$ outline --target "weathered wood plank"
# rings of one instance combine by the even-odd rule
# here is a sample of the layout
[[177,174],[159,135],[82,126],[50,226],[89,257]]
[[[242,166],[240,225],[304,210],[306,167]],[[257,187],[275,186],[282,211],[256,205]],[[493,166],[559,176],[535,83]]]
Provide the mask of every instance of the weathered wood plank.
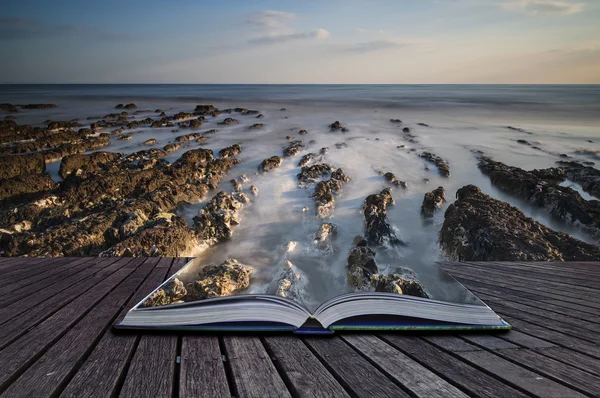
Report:
[[592,358],[563,347],[554,347],[550,348],[542,348],[534,350],[538,353],[549,357],[591,373],[600,376],[600,360]]
[[287,379],[293,396],[304,397],[345,397],[350,396],[299,338],[295,336],[270,336],[264,338],[265,344],[272,354],[276,366],[279,370]]
[[391,346],[373,335],[347,335],[342,338],[368,358],[370,362],[374,364],[387,375],[417,396],[445,398],[450,397],[467,397],[467,395],[426,368]]
[[498,355],[517,362],[523,366],[554,380],[558,381],[572,389],[577,390],[585,394],[595,395],[600,392],[600,377],[553,359],[530,350],[522,349],[517,350],[511,350],[504,352],[499,352]]
[[87,270],[87,269],[96,265],[87,258],[83,258],[76,261],[68,263],[52,271],[53,273],[37,280],[33,278],[27,281],[28,283],[16,283],[6,290],[8,292],[1,297],[0,298],[0,307],[6,306],[8,304],[37,293],[43,289],[56,283],[59,283],[73,275],[76,275]]
[[206,398],[231,397],[231,396],[219,343],[218,337],[214,336],[183,336],[182,340],[181,357],[181,367],[179,383],[179,396],[182,398]]
[[119,284],[95,306],[28,369],[4,392],[4,397],[13,397],[34,396],[38,397],[53,396],[60,392],[61,386],[68,381],[76,366],[91,350],[97,340],[111,324],[113,320],[127,301],[153,268],[154,264],[143,265],[145,258],[136,258],[129,264],[135,271]]
[[60,258],[53,258],[47,261],[42,261],[32,266],[15,270],[3,276],[0,280],[0,286],[6,286],[11,285],[16,282],[24,281],[31,277],[37,277],[41,273],[45,273],[59,267],[63,266],[64,264],[75,260],[74,258],[66,258],[62,257]]
[[12,267],[17,267],[21,268],[30,267],[38,263],[38,262],[46,260],[45,258],[29,257],[2,257],[0,260],[2,261],[0,264],[0,276],[4,275],[7,272],[16,270],[17,268]]
[[[519,346],[508,341],[504,340],[497,336],[486,334],[477,334],[465,333],[460,335],[461,338],[471,343],[489,350],[496,350],[515,349],[519,348]],[[505,334],[509,334],[513,331],[511,331]],[[498,336],[505,335],[503,334]]]
[[[133,269],[122,268],[91,289],[85,294],[79,297],[35,327],[0,352],[0,361],[4,366],[0,367],[0,391],[4,390],[17,375],[28,367],[31,362],[58,339],[67,330],[89,311],[99,301],[131,273]],[[126,264],[134,259],[132,258],[126,258],[117,261]]]
[[549,341],[538,338],[528,334],[522,333],[521,331],[513,329],[507,333],[500,334],[498,337],[507,341],[526,348],[538,348],[557,347],[556,344]]
[[[73,398],[103,396],[115,396],[125,371],[133,355],[134,349],[141,335],[135,333],[114,333],[110,328],[104,335],[91,354],[85,361],[61,394],[61,397],[69,397]],[[136,304],[159,285],[165,278],[166,269],[155,267],[140,287],[130,299],[117,317],[115,322],[122,320],[128,310]],[[159,262],[159,258],[147,258],[144,264],[155,265]]]
[[[469,352],[460,352],[456,354],[468,362],[481,368],[498,378],[518,387],[537,397],[552,398],[562,398],[566,397],[575,398],[584,397],[585,395],[565,386],[515,364],[487,351],[471,351]],[[507,350],[507,352],[518,351],[516,350]]]
[[551,299],[543,299],[540,303],[553,305],[570,309],[576,310],[580,313],[587,313],[592,315],[596,315],[599,311],[597,309],[588,307],[588,306],[565,301],[561,300]]
[[228,362],[234,378],[234,390],[237,396],[242,397],[289,397],[291,396],[284,382],[281,378],[259,338],[255,336],[226,336],[223,338]]
[[[154,396],[170,396],[173,390],[174,372],[177,353],[177,336],[173,335],[162,335],[158,336],[148,335],[142,335],[127,373],[120,396],[125,397],[130,397],[139,396],[141,391],[143,396],[147,396],[151,394]],[[160,268],[164,268],[167,273],[173,263],[173,258],[161,258],[155,267]],[[147,362],[155,362],[150,364]]]
[[[41,292],[27,301],[23,300],[13,308],[14,303],[10,309],[15,311],[7,312],[3,311],[8,308],[0,309],[0,313],[6,316],[7,321],[0,326],[0,348],[3,348],[21,335],[25,334],[29,329],[45,320],[57,311],[72,302],[75,298],[80,296],[115,272],[120,268],[116,258],[112,258],[105,261],[107,266],[89,278],[80,283],[73,284],[53,296],[53,292]],[[31,304],[32,301],[38,304]]]
[[520,262],[519,263],[495,262],[493,266],[506,270],[517,270],[520,272],[533,275],[548,276],[554,277],[558,276],[579,281],[590,282],[590,276],[593,276],[593,282],[597,283],[600,278],[600,268],[595,272],[578,270],[568,266],[569,263],[565,263],[563,267],[558,267],[550,265],[538,265]]
[[408,397],[409,395],[386,376],[339,338],[307,338],[305,341],[319,357],[324,364],[341,383],[354,394],[358,396],[381,397]]
[[176,351],[177,339],[167,335],[143,335],[135,352],[134,357],[128,371],[124,384],[120,392],[119,397],[171,397],[173,385],[173,374],[176,358]]
[[[531,323],[515,318],[508,316],[504,316],[507,322],[508,322],[519,331],[553,343],[596,358],[600,358],[600,346],[578,338],[550,329],[546,327]],[[507,340],[509,337],[507,334]]]
[[422,336],[422,339],[436,345],[443,347],[447,351],[453,352],[470,351],[476,351],[482,349],[469,343],[462,339],[457,336],[451,335],[441,335],[433,334],[429,335]]
[[77,283],[94,274],[99,272],[110,265],[116,262],[118,258],[107,258],[80,273],[67,278],[60,282],[41,289],[33,294],[23,297],[17,301],[10,303],[4,303],[0,308],[0,324],[1,324],[24,312],[29,309],[42,304],[47,300],[56,294],[68,289],[73,288]]

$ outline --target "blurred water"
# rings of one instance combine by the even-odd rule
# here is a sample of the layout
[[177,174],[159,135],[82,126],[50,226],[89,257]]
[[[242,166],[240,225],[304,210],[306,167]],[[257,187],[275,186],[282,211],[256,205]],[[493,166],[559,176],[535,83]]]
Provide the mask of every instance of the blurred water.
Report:
[[[255,268],[252,291],[263,291],[279,271],[284,258],[283,245],[290,241],[299,242],[289,259],[307,275],[315,304],[346,290],[345,276],[346,258],[353,237],[363,232],[362,204],[366,196],[389,186],[378,173],[390,171],[409,185],[408,189],[392,188],[396,204],[388,209],[388,217],[407,247],[379,251],[376,257],[381,270],[391,270],[400,265],[412,269],[434,299],[460,300],[447,284],[441,283],[433,262],[442,257],[437,243],[444,210],[454,199],[457,189],[467,184],[476,184],[486,193],[517,206],[529,216],[555,229],[565,231],[591,243],[591,238],[563,223],[550,219],[546,212],[499,191],[478,171],[473,150],[479,150],[499,161],[527,169],[553,167],[560,152],[584,160],[593,160],[575,152],[582,148],[600,150],[600,86],[424,86],[414,85],[401,86],[190,85],[33,85],[29,86],[0,86],[0,102],[21,103],[57,103],[55,109],[23,111],[15,114],[18,123],[41,123],[47,119],[64,120],[79,118],[82,125],[91,123],[85,118],[115,112],[115,104],[134,102],[140,111],[135,118],[157,117],[153,110],[159,108],[170,114],[182,111],[191,112],[197,104],[211,103],[219,108],[242,107],[260,110],[265,119],[233,114],[240,124],[222,127],[216,124],[230,114],[208,119],[199,131],[218,129],[202,144],[189,142],[167,159],[173,161],[185,151],[202,146],[216,151],[233,143],[241,143],[243,150],[239,157],[242,161],[221,184],[220,189],[231,190],[229,179],[245,173],[258,188],[261,194],[243,211],[241,225],[236,228],[231,241],[199,254],[203,263],[218,263],[229,257]],[[298,159],[308,151],[317,152],[322,146],[331,148],[323,161],[342,168],[352,178],[336,200],[336,209],[330,221],[339,227],[334,254],[325,256],[313,248],[312,236],[322,222],[314,217],[312,189],[297,188]],[[162,147],[190,129],[171,132],[172,128],[151,129],[147,126],[132,131],[132,141],[113,140],[108,150],[127,153],[151,147]],[[255,170],[262,160],[273,155],[281,155],[288,135],[314,144],[295,157],[285,159],[282,167],[260,176]],[[421,220],[420,209],[424,193],[442,185],[446,190],[448,203],[428,223]],[[431,151],[450,162],[451,178],[440,177],[435,167],[416,156],[424,150]],[[181,206],[179,213],[190,221],[207,200]],[[330,132],[328,126],[337,119],[349,129],[348,133]],[[409,126],[418,143],[407,142],[401,128]],[[49,172],[58,180],[58,162],[48,166]],[[542,151],[517,143],[520,138],[540,147]],[[255,122],[265,123],[263,130],[247,130]],[[149,138],[157,138],[158,144],[151,146],[142,145]],[[507,129],[507,125],[519,127],[531,134]],[[399,117],[404,123],[399,126],[388,121]],[[309,131],[305,137],[296,134],[301,128]],[[347,148],[337,149],[335,143],[347,143]],[[421,121],[431,127],[418,126]]]

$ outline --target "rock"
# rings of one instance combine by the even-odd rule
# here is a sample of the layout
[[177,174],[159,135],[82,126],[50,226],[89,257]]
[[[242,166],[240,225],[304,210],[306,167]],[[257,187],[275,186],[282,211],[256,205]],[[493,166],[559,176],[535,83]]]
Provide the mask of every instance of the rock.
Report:
[[431,127],[427,124],[423,123],[417,123],[417,125],[425,127]]
[[234,188],[235,191],[242,191],[243,188],[242,183],[235,179],[231,179],[230,182]]
[[517,144],[518,143],[526,145],[532,145],[527,141],[522,139],[518,139],[520,140],[517,140]]
[[429,162],[434,163],[438,169],[441,176],[446,177],[450,177],[450,169],[448,163],[440,157],[432,153],[428,152],[424,152],[418,156],[423,158]]
[[590,261],[600,258],[600,246],[588,244],[578,240],[567,234],[554,231],[526,216],[517,208],[482,193],[477,186],[467,185],[457,191],[457,200],[445,211],[445,220],[440,233],[440,243],[442,248],[449,257],[461,261]]
[[251,129],[260,129],[264,127],[264,124],[260,123],[257,123],[252,125],[248,128]]
[[581,185],[583,190],[600,199],[600,170],[571,161],[572,162],[559,161],[557,163],[565,172],[567,178]]
[[350,251],[347,258],[347,278],[349,286],[355,291],[363,291],[371,289],[371,277],[379,271],[375,259],[375,252],[367,246],[362,245],[352,248]]
[[250,187],[250,191],[254,196],[258,196],[259,195],[259,191],[257,187],[255,185],[251,185]]
[[215,112],[216,108],[212,105],[197,105],[195,108],[194,113],[200,115],[204,116],[211,115]]
[[410,131],[411,130],[407,127],[405,127],[401,130],[405,133],[409,133]]
[[315,233],[313,238],[313,242],[316,249],[327,254],[332,253],[334,250],[332,246],[332,240],[336,237],[337,233],[337,226],[331,223],[323,223]]
[[436,189],[432,191],[425,193],[421,209],[421,214],[425,217],[429,218],[433,217],[435,210],[441,207],[445,201],[445,192],[444,188],[440,186]]
[[390,119],[390,122],[393,123],[399,124],[403,122],[399,119]]
[[228,158],[237,156],[242,150],[242,146],[238,144],[234,144],[234,145],[224,148],[219,151],[219,157],[224,158]]
[[345,143],[336,143],[335,146],[338,149],[346,148],[349,146]]
[[157,143],[157,140],[153,138],[149,139],[143,142],[144,145],[153,145]]
[[9,103],[1,103],[0,106],[0,111],[5,112],[18,112],[18,109],[13,105]]
[[203,138],[203,134],[201,133],[192,133],[190,134],[182,135],[175,138],[175,141],[179,143],[182,143],[188,141],[194,140],[198,140],[199,138]]
[[265,117],[261,114],[260,114],[256,116],[257,119],[261,119]]
[[402,245],[404,244],[396,235],[393,229],[388,222],[386,213],[388,205],[393,205],[394,201],[392,197],[390,188],[386,188],[378,194],[369,195],[365,200],[363,207],[363,211],[365,220],[365,235],[369,245],[381,246],[385,244],[390,244],[394,245],[398,244]]
[[24,105],[19,106],[23,109],[46,109],[55,108],[58,106],[54,104],[27,104],[25,105]]
[[132,135],[130,134],[123,134],[116,137],[117,140],[130,140],[132,139]]
[[299,131],[298,134],[301,135],[306,135],[307,133],[307,131],[303,129]]
[[165,152],[169,153],[177,151],[182,146],[178,143],[171,143],[164,146],[163,149]]
[[46,170],[44,157],[42,154],[32,154],[4,156],[0,156],[0,178],[4,179],[11,178],[21,175],[28,174],[35,174],[42,173]]
[[560,154],[559,157],[564,158],[569,158],[569,156],[568,155],[563,153],[564,154]]
[[198,119],[193,119],[189,121],[189,127],[192,128],[200,128],[202,123],[202,121]]
[[341,130],[342,128],[342,126],[340,122],[338,121],[336,121],[329,125],[330,131],[334,131]]
[[281,108],[280,111],[285,111],[288,109],[284,108]]
[[258,168],[260,172],[261,171],[265,172],[278,167],[280,166],[282,162],[282,158],[278,156],[273,156],[269,158],[262,161]]
[[482,172],[490,177],[492,184],[507,192],[526,200],[536,206],[544,208],[555,218],[560,219],[575,226],[585,232],[600,239],[600,201],[585,201],[578,192],[570,188],[557,185],[565,179],[565,172],[561,169],[553,168],[540,170],[526,171],[516,167],[510,167],[482,156],[479,161],[479,167]]
[[179,278],[175,278],[160,289],[154,293],[144,301],[140,307],[144,308],[149,307],[169,305],[182,299],[186,296],[187,292],[183,282],[178,279]]
[[0,179],[0,202],[4,208],[12,204],[17,204],[37,198],[43,194],[55,188],[55,184],[51,177],[46,173],[40,174],[22,174],[6,179]]
[[251,268],[240,263],[234,259],[229,259],[219,265],[211,264],[201,269],[198,275],[198,279],[186,286],[187,293],[184,299],[186,302],[226,296],[230,296],[235,292],[242,289],[248,288],[250,283]]
[[127,109],[137,109],[137,106],[133,103],[131,103],[126,105],[122,108]]
[[285,148],[283,152],[284,156],[289,157],[296,155],[300,150],[304,148],[302,141],[298,141],[293,141]]
[[122,159],[123,155],[116,153],[100,151],[102,152],[96,152],[89,154],[75,154],[66,156],[62,158],[59,172],[59,176],[64,179],[71,173],[76,172],[85,174],[98,172],[105,169],[113,163]]
[[124,107],[124,105],[122,104],[117,104],[115,107],[115,109],[123,109]]
[[324,155],[328,153],[329,149],[328,147],[324,147],[320,149],[319,153],[322,155]]
[[418,281],[409,279],[397,274],[382,275],[378,274],[372,276],[371,282],[376,292],[380,292],[402,294],[425,298],[429,298],[423,286]]
[[239,224],[239,213],[243,206],[249,202],[249,198],[244,193],[236,192],[229,194],[222,191],[215,195],[212,199],[193,219],[194,228],[197,235],[200,240],[210,242],[210,244],[225,241],[230,239],[232,235],[232,227]]
[[345,174],[342,169],[338,169],[333,172],[330,179],[326,181],[321,181],[316,185],[312,197],[314,198],[316,206],[316,213],[319,218],[329,217],[333,210],[335,203],[334,195],[339,193],[344,183],[350,180]]
[[321,160],[321,157],[318,155],[314,153],[308,153],[302,157],[298,164],[299,167],[303,167],[307,165],[309,163],[316,160]]
[[287,135],[286,138],[288,140],[292,140],[293,138],[293,136],[289,135]]
[[[191,113],[183,112],[178,112],[178,113],[174,115],[172,119],[177,121],[189,119],[195,117],[195,115]],[[202,120],[197,120],[200,121]]]
[[218,131],[215,129],[211,129],[203,133],[203,135],[208,135],[216,133]]
[[301,303],[305,301],[306,295],[307,278],[303,272],[293,265],[290,261],[286,260],[284,263],[282,271],[279,274],[272,282],[268,289],[268,293],[287,298]]
[[47,125],[47,129],[52,130],[66,129],[70,129],[81,126],[78,122],[74,121],[49,121]]
[[15,120],[16,118],[15,116],[9,115],[7,116],[5,116],[4,120]]
[[512,126],[506,126],[507,129],[523,133],[532,134],[531,132],[525,131],[525,130],[521,128],[517,128]]
[[217,124],[220,125],[232,125],[238,123],[238,120],[231,118],[227,118]]

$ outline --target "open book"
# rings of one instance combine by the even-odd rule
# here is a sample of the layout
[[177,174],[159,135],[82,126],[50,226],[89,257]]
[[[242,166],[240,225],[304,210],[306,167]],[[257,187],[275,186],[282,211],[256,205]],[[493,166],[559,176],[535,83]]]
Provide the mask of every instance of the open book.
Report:
[[[323,302],[314,309],[300,303],[297,297],[293,299],[276,294],[259,294],[234,292],[227,296],[193,295],[194,283],[189,284],[190,275],[198,275],[198,265],[191,261],[130,310],[122,321],[114,327],[121,329],[156,329],[222,331],[288,331],[311,334],[325,334],[343,330],[492,330],[511,329],[510,325],[504,321],[490,308],[444,271],[435,266],[439,281],[452,294],[446,294],[451,300],[442,300],[428,297],[426,293],[411,295],[411,290],[404,285],[405,294],[397,292],[362,291],[337,295]],[[234,274],[237,263],[229,264],[229,268],[218,270],[220,279],[208,282],[201,280],[202,293],[209,289],[223,289],[227,281],[225,276],[243,279],[244,275]],[[186,301],[179,299],[188,297]]]

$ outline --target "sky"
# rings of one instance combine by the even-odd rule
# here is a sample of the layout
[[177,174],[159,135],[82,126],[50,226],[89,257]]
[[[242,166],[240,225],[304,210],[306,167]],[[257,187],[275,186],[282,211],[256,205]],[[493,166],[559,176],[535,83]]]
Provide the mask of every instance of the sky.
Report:
[[274,84],[600,84],[600,0],[222,0],[66,1],[0,0],[2,12],[0,18],[0,83],[241,83]]

